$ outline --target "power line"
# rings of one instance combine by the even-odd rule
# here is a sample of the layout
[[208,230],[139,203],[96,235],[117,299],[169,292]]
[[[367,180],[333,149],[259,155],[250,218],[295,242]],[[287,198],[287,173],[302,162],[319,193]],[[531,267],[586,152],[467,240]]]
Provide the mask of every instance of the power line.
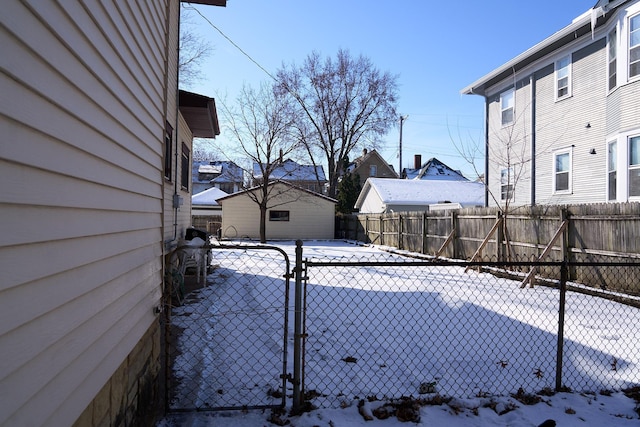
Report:
[[246,52],[237,44],[205,16],[198,9],[194,7],[189,3],[189,7],[185,6],[185,9],[194,11],[203,19],[214,29],[221,35],[233,46],[253,63],[268,76],[272,79],[277,82],[278,80],[265,68]]

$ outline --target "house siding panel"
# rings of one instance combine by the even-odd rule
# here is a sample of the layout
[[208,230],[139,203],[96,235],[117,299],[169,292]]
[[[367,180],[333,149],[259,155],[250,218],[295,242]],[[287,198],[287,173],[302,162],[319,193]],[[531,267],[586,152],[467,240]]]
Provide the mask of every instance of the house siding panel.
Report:
[[640,122],[638,118],[640,115],[640,81],[635,80],[635,82],[622,86],[618,89],[619,103],[619,121],[620,121],[616,130],[625,130],[636,129],[640,127]]
[[[22,2],[11,0],[4,2],[0,20],[0,42],[4,49],[0,61],[0,93],[13,101],[0,103],[0,124],[5,142],[0,149],[0,208],[3,212],[0,268],[4,276],[0,288],[0,425],[72,425],[154,322],[153,308],[159,304],[162,279],[162,213],[163,209],[162,146],[165,117],[165,35],[167,2],[109,2],[87,1],[74,5],[64,2]],[[179,3],[171,0],[171,9],[177,17]]]
[[[555,100],[554,83],[554,72],[548,73],[538,81],[537,87],[536,168],[536,202],[544,204],[555,204],[597,202],[604,201],[605,194],[594,194],[593,188],[600,188],[604,185],[606,160],[604,145],[605,124],[604,101],[606,94],[606,82],[601,71],[605,69],[605,43],[603,38],[572,54],[572,97],[560,100]],[[553,184],[554,166],[554,152],[572,148],[572,190],[570,194],[554,194]],[[591,147],[602,154],[598,156],[589,154]]]
[[[271,198],[269,205],[274,207],[268,210],[285,210],[290,212],[290,221],[270,221],[267,212],[266,239],[330,239],[334,237],[335,221],[335,202],[323,197],[305,191],[287,187],[282,194]],[[222,228],[222,236],[230,239],[246,237],[259,238],[259,207],[247,194],[240,194],[221,201],[223,209]],[[275,195],[275,190],[270,193]]]

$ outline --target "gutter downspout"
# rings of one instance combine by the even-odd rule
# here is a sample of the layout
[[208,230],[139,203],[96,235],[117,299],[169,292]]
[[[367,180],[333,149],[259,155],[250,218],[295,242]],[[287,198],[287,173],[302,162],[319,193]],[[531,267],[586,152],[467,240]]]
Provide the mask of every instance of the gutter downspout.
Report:
[[[165,9],[165,25],[166,31],[165,40],[164,55],[165,59],[164,64],[164,72],[163,105],[163,115],[164,123],[162,123],[163,133],[162,131],[163,154],[163,164],[160,172],[161,176],[163,198],[164,200],[164,188],[166,180],[164,168],[166,160],[165,159],[166,151],[164,147],[166,144],[166,138],[168,118],[168,94],[169,72],[169,51],[171,31],[170,32],[171,16],[171,3],[167,2]],[[167,247],[167,243],[164,239],[167,231],[166,216],[166,204],[163,199],[162,208],[162,230],[163,254],[166,254]],[[165,273],[164,268],[164,261],[163,264],[163,278]]]
[[489,207],[489,125],[488,127],[489,119],[489,108],[490,100],[484,93],[483,96],[485,100],[484,110],[485,116],[484,124],[485,150],[485,166],[484,164],[485,172],[484,182],[485,186],[485,207]]
[[536,206],[536,85],[535,72],[530,76],[531,104],[531,173],[530,202],[531,206]]
[[174,230],[173,235],[173,240],[177,240],[178,216],[179,203],[178,184],[178,169],[179,151],[178,146],[181,145],[179,129],[179,78],[180,72],[179,68],[180,60],[180,39],[181,17],[181,4],[178,2],[178,20],[177,35],[178,41],[176,49],[176,59],[177,57],[176,68],[175,95],[175,133],[176,135],[174,147],[174,157],[175,161],[174,176],[173,211],[174,222],[173,225]]

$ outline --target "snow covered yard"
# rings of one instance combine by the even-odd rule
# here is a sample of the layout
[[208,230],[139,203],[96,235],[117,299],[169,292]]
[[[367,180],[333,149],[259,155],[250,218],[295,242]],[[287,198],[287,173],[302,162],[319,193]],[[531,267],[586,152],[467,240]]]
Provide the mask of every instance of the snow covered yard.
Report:
[[[305,376],[305,390],[315,392],[312,403],[320,409],[286,420],[297,426],[328,425],[359,425],[364,419],[360,412],[374,411],[392,398],[430,399],[434,396],[456,396],[442,405],[414,407],[425,425],[537,425],[547,418],[577,420],[575,425],[631,425],[638,420],[633,401],[616,392],[610,396],[598,394],[600,390],[618,389],[638,383],[640,362],[640,310],[598,298],[572,293],[567,296],[567,320],[563,384],[573,389],[591,392],[583,395],[565,393],[541,397],[542,402],[529,407],[509,394],[518,394],[523,402],[540,390],[553,388],[558,324],[558,290],[547,288],[519,289],[519,283],[472,271],[465,274],[463,267],[437,266],[427,268],[376,266],[312,267],[308,268]],[[283,325],[279,308],[285,303],[281,265],[269,268],[268,262],[283,263],[281,259],[262,258],[239,252],[231,254],[248,270],[232,272],[221,267],[208,278],[212,285],[200,291],[196,299],[175,312],[193,320],[182,324],[184,334],[193,334],[174,365],[183,383],[198,382],[197,402],[214,402],[238,383],[238,402],[248,395],[260,396],[260,404],[273,404],[279,397],[271,392],[279,386],[278,355],[285,354],[291,367],[292,333],[285,343],[279,330]],[[403,258],[372,247],[363,247],[341,242],[304,242],[304,258],[312,261],[393,261]],[[167,417],[161,425],[264,425],[269,413],[250,411]],[[235,317],[221,319],[214,314],[222,312],[251,312],[250,323],[234,324]],[[293,264],[294,242],[276,244],[288,253]],[[232,290],[223,276],[239,275]],[[240,331],[250,329],[253,338],[246,340]],[[265,357],[273,367],[265,370]],[[222,342],[224,333],[234,338]],[[393,420],[377,421],[392,426]],[[180,360],[198,361],[194,366]]]

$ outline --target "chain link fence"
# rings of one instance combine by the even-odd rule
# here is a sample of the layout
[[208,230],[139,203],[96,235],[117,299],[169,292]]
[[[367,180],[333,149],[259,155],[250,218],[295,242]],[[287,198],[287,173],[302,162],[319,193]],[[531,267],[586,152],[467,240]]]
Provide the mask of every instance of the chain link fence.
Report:
[[[355,259],[314,257],[305,261],[304,394],[313,406],[338,407],[358,398],[388,399],[436,393],[461,397],[531,393],[569,389],[576,391],[618,390],[640,383],[640,346],[637,335],[640,318],[640,298],[631,292],[609,292],[605,289],[566,281],[570,269],[578,267],[593,272],[590,282],[626,282],[617,275],[640,277],[640,264],[554,263],[473,263],[450,261],[424,261],[388,254],[377,258]],[[545,279],[537,278],[533,287],[522,287],[524,279],[533,268],[544,272]]]
[[[322,249],[293,244],[274,246],[206,246],[211,252],[211,268],[206,285],[187,294],[183,303],[167,311],[167,406],[170,412],[223,409],[284,408],[287,398],[293,398],[292,412],[309,407],[339,407],[364,398],[389,399],[438,395],[463,397],[537,393],[564,390],[596,392],[622,389],[640,384],[640,296],[637,291],[640,263],[496,262],[469,262],[428,258],[409,253],[388,253],[373,247]],[[575,272],[590,273],[587,281],[577,281]],[[295,267],[290,265],[288,256],[295,256]],[[295,277],[295,287],[288,282]]]
[[[206,285],[188,293],[182,303],[168,308],[166,333],[167,387],[167,407],[169,412],[283,407],[285,400],[285,376],[286,372],[289,286],[289,261],[287,255],[278,248],[259,246],[225,247],[213,246],[202,250],[211,250],[211,263]],[[172,301],[181,300],[173,296]]]

